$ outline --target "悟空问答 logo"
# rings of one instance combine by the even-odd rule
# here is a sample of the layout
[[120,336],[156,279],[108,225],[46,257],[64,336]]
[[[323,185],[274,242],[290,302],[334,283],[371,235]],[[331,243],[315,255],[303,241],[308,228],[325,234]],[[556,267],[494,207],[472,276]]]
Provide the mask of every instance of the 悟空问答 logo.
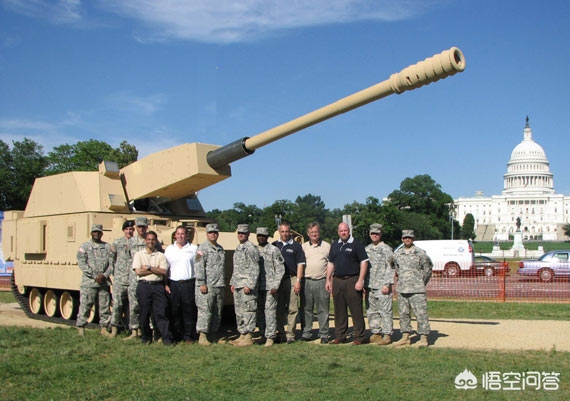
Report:
[[476,389],[478,381],[476,377],[469,370],[465,369],[464,371],[457,375],[454,382],[457,389]]

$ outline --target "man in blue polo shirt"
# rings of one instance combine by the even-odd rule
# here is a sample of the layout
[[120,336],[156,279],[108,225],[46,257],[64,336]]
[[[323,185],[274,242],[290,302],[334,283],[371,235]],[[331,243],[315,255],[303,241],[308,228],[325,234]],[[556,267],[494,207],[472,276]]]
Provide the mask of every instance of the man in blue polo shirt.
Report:
[[331,247],[327,269],[326,289],[333,295],[335,318],[335,339],[330,344],[342,344],[346,339],[348,328],[348,309],[350,309],[354,328],[353,345],[360,345],[365,339],[365,326],[363,308],[363,288],[368,266],[368,258],[365,248],[358,240],[351,236],[348,224],[340,223],[338,227],[339,240],[331,244]]
[[285,263],[285,272],[278,291],[277,322],[277,327],[280,337],[285,335],[287,344],[295,342],[295,334],[296,322],[299,310],[299,304],[301,297],[302,285],[302,280],[304,275],[305,257],[301,244],[294,240],[291,235],[290,225],[284,222],[279,225],[279,231],[280,239],[272,244],[281,250]]

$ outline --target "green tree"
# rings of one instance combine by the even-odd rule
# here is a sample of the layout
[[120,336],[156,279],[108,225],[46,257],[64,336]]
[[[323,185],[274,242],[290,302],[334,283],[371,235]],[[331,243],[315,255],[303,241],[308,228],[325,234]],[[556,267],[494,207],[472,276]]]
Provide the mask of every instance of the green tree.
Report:
[[260,226],[268,227],[270,233],[277,229],[277,222],[287,222],[291,224],[292,229],[298,230],[297,224],[294,220],[294,204],[289,200],[277,200],[272,204],[264,208],[262,212],[262,217],[260,220]]
[[468,213],[465,217],[463,221],[463,224],[461,228],[461,239],[470,239],[474,240],[476,238],[476,234],[474,229],[475,225],[475,221],[474,216],[470,213]]
[[138,160],[138,151],[135,146],[130,144],[126,141],[122,141],[119,146],[119,147],[113,150],[113,154],[111,160],[117,162],[120,168],[130,164]]
[[352,221],[352,235],[362,242],[366,244],[370,242],[368,233],[370,224],[374,223],[378,223],[385,225],[386,221],[384,217],[382,206],[377,198],[371,196],[366,199],[365,203],[353,202],[344,206],[343,215],[351,215]]
[[433,219],[429,216],[423,214],[411,212],[405,212],[401,214],[400,226],[402,227],[399,234],[401,238],[401,231],[405,229],[410,229],[414,230],[416,239],[443,239],[442,234],[433,224]]
[[325,240],[331,242],[337,240],[338,238],[337,228],[342,219],[343,214],[347,214],[341,209],[336,209],[327,211],[324,224],[321,228],[321,237]]
[[394,248],[398,246],[401,242],[401,229],[406,226],[402,223],[403,215],[404,213],[393,204],[389,202],[385,202],[382,206],[382,219],[381,223],[383,226],[382,240]]
[[[449,216],[449,204],[453,201],[452,197],[441,190],[441,186],[428,175],[419,175],[412,178],[407,178],[402,181],[400,189],[392,192],[388,197],[390,204],[395,207],[403,213],[400,217],[400,224],[403,224],[402,217],[407,213],[413,213],[417,216],[424,215],[428,217],[432,228],[428,230],[423,226],[418,228],[426,237],[422,239],[436,239],[449,238],[450,234],[451,228],[448,222]],[[407,227],[400,227],[406,229],[416,229],[409,224],[413,224],[414,220],[406,221]],[[416,223],[423,225],[423,220]]]
[[133,146],[124,141],[115,149],[107,143],[99,140],[90,139],[86,141],[80,141],[73,145],[66,144],[55,147],[52,151],[48,153],[48,161],[49,165],[46,169],[46,175],[50,175],[73,171],[96,171],[102,160],[116,161],[121,168],[137,160],[138,154],[138,150]]
[[0,140],[0,210],[6,210],[12,208],[10,207],[11,199],[8,190],[12,184],[12,168],[11,170],[12,162],[11,163],[12,158],[9,146],[4,141]]
[[223,210],[218,209],[214,209],[206,213],[206,216],[211,219],[212,219],[218,223],[220,231],[226,232],[230,232],[235,231],[238,223],[237,222],[239,219],[238,213],[233,209]]
[[292,228],[301,234],[306,238],[306,229],[309,223],[313,222],[317,222],[322,225],[325,223],[326,210],[325,205],[320,196],[316,196],[311,194],[305,194],[307,195],[297,197],[294,204],[292,206],[292,213],[291,222]]
[[206,213],[206,216],[216,221],[219,225],[221,231],[232,232],[236,230],[238,224],[249,224],[252,231],[258,226],[260,225],[259,222],[263,212],[255,205],[246,205],[242,202],[235,202],[232,209],[221,211],[218,208]]
[[565,235],[570,237],[570,224],[567,224],[563,226],[563,228]]
[[[47,163],[42,146],[25,137],[22,141],[14,141],[12,149],[8,151],[7,147],[5,143],[0,144],[0,150],[3,159],[2,166],[3,171],[0,175],[0,181],[2,184],[0,199],[3,203],[3,209],[7,209],[24,210],[35,179],[42,176]],[[7,184],[1,181],[7,179]]]

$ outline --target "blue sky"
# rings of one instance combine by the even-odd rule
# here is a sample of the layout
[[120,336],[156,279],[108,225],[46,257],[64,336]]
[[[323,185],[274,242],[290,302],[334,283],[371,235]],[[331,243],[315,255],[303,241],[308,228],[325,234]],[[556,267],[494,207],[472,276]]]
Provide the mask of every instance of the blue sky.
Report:
[[235,201],[264,207],[280,199],[292,199],[309,193],[321,196],[328,208],[337,208],[353,201],[364,202],[367,196],[386,197],[404,178],[427,173],[454,197],[471,196],[478,190],[488,195],[500,194],[511,150],[522,140],[525,117],[529,116],[534,138],[545,150],[553,173],[556,192],[570,194],[568,163],[570,115],[570,45],[570,3],[566,1],[408,0],[273,0],[112,1],[108,0],[80,1],[0,0],[0,139],[8,143],[28,137],[43,145],[46,153],[54,146],[94,138],[117,146],[123,139],[139,148],[139,157],[189,141],[224,145],[242,137],[255,135],[388,78],[392,73],[456,45],[464,52],[467,66],[465,72],[411,92],[394,95],[332,119],[257,150],[254,155],[231,164],[234,176],[198,194],[205,210],[231,208]]

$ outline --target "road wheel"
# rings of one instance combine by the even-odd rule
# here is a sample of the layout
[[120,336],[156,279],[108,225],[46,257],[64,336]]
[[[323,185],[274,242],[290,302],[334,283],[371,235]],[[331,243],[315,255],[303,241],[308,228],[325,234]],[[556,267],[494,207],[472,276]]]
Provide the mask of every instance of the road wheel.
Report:
[[78,302],[76,298],[72,296],[71,292],[65,291],[61,294],[59,301],[59,310],[61,315],[64,319],[69,320],[75,319],[78,308]]
[[538,272],[538,276],[541,281],[546,282],[552,282],[554,278],[554,273],[551,269],[547,268],[543,268]]
[[484,268],[484,273],[486,277],[490,277],[494,276],[495,272],[493,267],[489,266],[488,266]]
[[445,270],[445,275],[450,278],[455,278],[459,277],[460,273],[460,266],[454,263],[449,263],[451,264],[446,265]]
[[28,300],[29,306],[30,311],[34,314],[42,314],[43,310],[43,299],[44,295],[40,289],[36,288],[32,288],[29,294]]
[[47,290],[44,296],[44,307],[46,315],[50,317],[56,317],[59,312],[59,304],[58,306],[59,297],[57,293],[53,290]]

